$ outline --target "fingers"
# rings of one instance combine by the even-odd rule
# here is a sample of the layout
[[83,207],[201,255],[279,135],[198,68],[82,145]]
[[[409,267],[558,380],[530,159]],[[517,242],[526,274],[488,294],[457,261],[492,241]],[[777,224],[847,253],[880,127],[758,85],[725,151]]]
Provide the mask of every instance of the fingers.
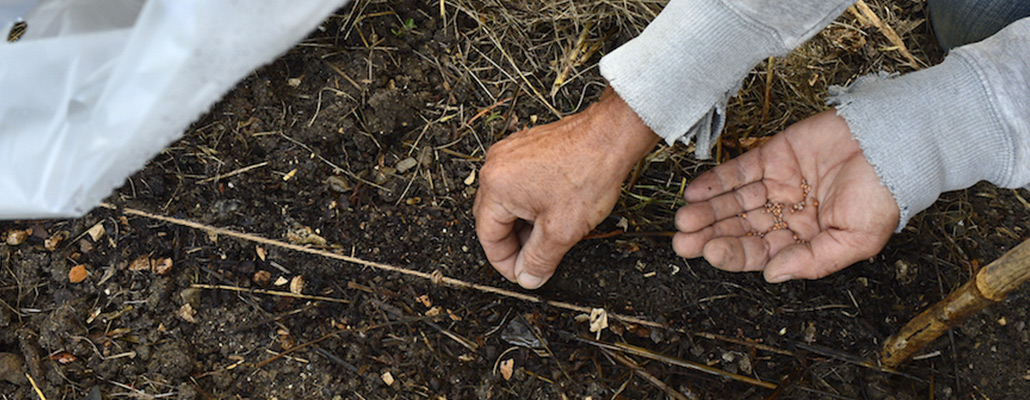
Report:
[[736,236],[720,237],[712,240],[705,244],[702,253],[705,259],[716,268],[732,272],[749,271],[757,271],[767,268],[767,264],[771,258],[783,249],[796,243],[793,237],[793,232],[784,230],[767,233],[764,237],[752,236]]
[[749,210],[754,210],[765,204],[768,198],[768,194],[765,185],[759,181],[742,187],[729,193],[717,196],[706,201],[702,201],[690,204],[681,208],[677,212],[675,220],[677,229],[682,232],[693,232],[728,218],[735,217]]
[[712,225],[693,232],[678,232],[673,238],[673,250],[682,257],[691,258],[702,256],[702,250],[707,243],[715,238],[731,236],[737,237],[746,236],[750,233],[763,232],[773,224],[773,217],[768,214],[753,210],[746,214],[747,218],[736,216],[719,221]]
[[536,289],[543,285],[554,273],[563,256],[581,239],[583,235],[567,234],[560,224],[556,224],[545,221],[538,221],[537,225],[532,225],[529,235],[515,261],[513,272],[516,282],[525,289]]
[[837,230],[827,230],[816,235],[809,243],[793,245],[783,249],[771,259],[765,269],[764,274],[767,281],[771,283],[779,283],[794,279],[818,279],[840,270],[854,263],[872,256],[879,250],[875,245],[864,244],[859,241],[850,240],[854,233]]
[[764,171],[762,160],[761,148],[757,148],[718,166],[696,178],[684,191],[684,198],[689,203],[707,200],[734,189],[757,181],[762,178]]
[[497,271],[510,281],[516,281],[515,270],[516,260],[521,246],[516,227],[517,217],[504,208],[500,203],[477,196],[473,209],[476,222],[476,232],[480,242],[489,261]]

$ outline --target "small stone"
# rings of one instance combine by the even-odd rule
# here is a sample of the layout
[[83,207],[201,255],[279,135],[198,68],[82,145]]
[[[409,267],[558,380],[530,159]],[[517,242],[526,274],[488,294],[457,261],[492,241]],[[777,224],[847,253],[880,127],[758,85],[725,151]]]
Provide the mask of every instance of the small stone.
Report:
[[76,284],[81,282],[85,280],[88,275],[88,272],[84,264],[80,264],[71,268],[68,274],[69,280],[71,283]]
[[264,270],[260,270],[255,272],[252,278],[252,281],[259,286],[265,287],[270,283],[271,279],[271,273]]
[[330,189],[338,193],[344,193],[349,191],[353,188],[347,180],[340,176],[331,176],[327,179],[327,183]]
[[8,231],[6,239],[6,244],[13,246],[17,246],[23,243],[28,239],[32,232],[31,228],[26,230],[12,230]]
[[279,276],[274,283],[274,286],[281,286],[285,285],[290,282],[285,277],[281,276],[280,276]]
[[475,182],[476,178],[476,170],[473,168],[470,172],[468,176],[464,179],[463,183],[467,186],[470,186]]
[[402,174],[418,165],[418,161],[412,157],[408,157],[398,162],[395,166],[396,171]]
[[302,294],[305,284],[304,280],[302,276],[298,275],[293,278],[290,283],[289,289],[291,293],[296,294]]
[[381,377],[384,383],[388,386],[392,386],[395,380],[394,379],[392,375],[388,370],[381,375]]

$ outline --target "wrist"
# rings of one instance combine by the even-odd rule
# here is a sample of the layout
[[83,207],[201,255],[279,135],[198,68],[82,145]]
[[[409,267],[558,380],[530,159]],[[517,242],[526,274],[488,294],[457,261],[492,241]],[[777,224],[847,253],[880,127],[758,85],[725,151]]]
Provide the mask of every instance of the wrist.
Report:
[[942,192],[966,188],[981,180],[1002,184],[1011,174],[1015,149],[992,105],[990,93],[969,61],[957,54],[952,54],[943,63],[928,69],[893,78],[885,75],[862,77],[848,88],[831,88],[830,104],[837,106],[839,115],[844,117],[867,159],[874,167],[881,181],[893,194],[901,212],[898,230],[904,227],[909,217],[932,205]]
[[603,93],[600,99],[590,107],[589,111],[594,129],[589,130],[598,133],[599,149],[612,156],[621,167],[630,168],[653,149],[661,139],[612,88],[608,86]]

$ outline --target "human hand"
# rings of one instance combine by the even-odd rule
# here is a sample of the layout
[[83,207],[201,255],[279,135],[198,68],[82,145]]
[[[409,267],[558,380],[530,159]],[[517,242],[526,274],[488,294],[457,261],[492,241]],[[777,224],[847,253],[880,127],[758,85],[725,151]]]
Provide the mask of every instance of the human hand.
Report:
[[777,283],[793,279],[815,279],[823,277],[876,254],[884,247],[899,220],[899,209],[891,193],[880,181],[872,165],[867,161],[846,122],[831,109],[794,124],[762,145],[699,176],[685,190],[684,196],[688,204],[676,213],[677,232],[672,244],[677,254],[689,258],[703,256],[715,267],[729,271],[763,271],[766,281]]
[[635,164],[656,145],[658,138],[614,91],[608,88],[599,101],[580,113],[566,117],[556,122],[516,133],[490,147],[480,175],[480,184],[473,209],[478,237],[490,263],[506,278],[528,289],[539,288],[551,277],[564,254],[611,212],[619,196],[621,184]]

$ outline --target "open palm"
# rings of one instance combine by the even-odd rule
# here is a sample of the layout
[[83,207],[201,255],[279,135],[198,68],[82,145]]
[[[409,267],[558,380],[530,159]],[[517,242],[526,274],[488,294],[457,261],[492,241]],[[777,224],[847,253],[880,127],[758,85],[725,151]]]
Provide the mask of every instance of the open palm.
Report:
[[781,282],[793,279],[815,279],[823,277],[876,254],[883,248],[899,221],[899,209],[889,190],[882,185],[873,167],[866,159],[846,122],[831,109],[794,124],[758,148],[716,167],[695,179],[686,189],[684,195],[688,205],[679,210],[676,217],[677,232],[672,245],[679,255],[690,258],[703,256],[715,267],[730,271],[763,271],[768,282]]

